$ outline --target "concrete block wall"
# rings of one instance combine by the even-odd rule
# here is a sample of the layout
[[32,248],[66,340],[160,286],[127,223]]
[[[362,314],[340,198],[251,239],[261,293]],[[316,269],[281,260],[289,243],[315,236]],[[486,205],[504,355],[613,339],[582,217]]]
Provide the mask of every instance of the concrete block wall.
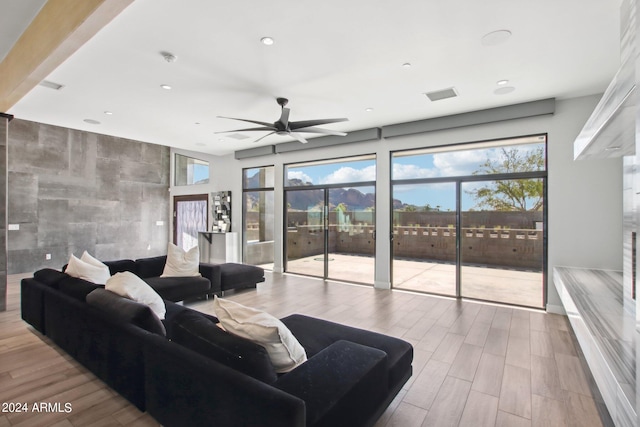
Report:
[[8,170],[8,224],[13,225],[8,232],[8,274],[31,272],[46,267],[59,268],[67,262],[71,252],[79,256],[85,250],[102,260],[145,257],[165,254],[169,235],[169,177],[170,151],[169,147],[15,119],[11,123],[8,148],[9,163]]

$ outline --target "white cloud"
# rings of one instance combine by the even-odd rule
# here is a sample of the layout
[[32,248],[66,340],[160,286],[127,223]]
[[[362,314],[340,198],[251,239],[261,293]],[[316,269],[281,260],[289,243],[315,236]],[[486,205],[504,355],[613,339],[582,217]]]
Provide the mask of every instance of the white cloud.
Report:
[[408,179],[421,178],[430,178],[438,176],[437,171],[433,169],[420,168],[420,167],[416,165],[412,165],[393,163],[393,172],[392,176],[394,180]]
[[484,150],[468,150],[434,154],[433,159],[434,166],[438,169],[437,176],[463,176],[470,175],[477,170],[480,164],[484,163],[487,155]]
[[353,182],[376,181],[376,168],[374,164],[361,169],[355,169],[351,167],[342,167],[329,175],[321,179],[321,184],[344,183]]
[[288,171],[287,175],[287,179],[289,180],[294,179],[298,179],[305,183],[310,182],[308,183],[313,183],[313,179],[302,171]]

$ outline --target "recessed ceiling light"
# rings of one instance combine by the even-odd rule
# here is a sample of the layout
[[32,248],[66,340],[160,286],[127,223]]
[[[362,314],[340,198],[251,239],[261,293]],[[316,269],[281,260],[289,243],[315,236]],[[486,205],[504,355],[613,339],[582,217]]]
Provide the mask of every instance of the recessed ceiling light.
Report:
[[403,63],[402,66],[404,68],[409,68],[413,65],[411,63],[407,62],[405,63]]
[[271,37],[262,37],[260,40],[262,44],[269,46],[274,44],[274,39]]
[[365,109],[366,112],[370,112],[374,111],[374,109],[370,107],[369,107]]
[[499,95],[504,95],[513,92],[515,89],[515,87],[511,86],[503,86],[494,90],[494,94]]
[[507,80],[499,80],[498,82],[497,80],[497,85],[502,86],[503,86],[509,83],[509,81]]
[[193,123],[196,125],[200,125],[202,123],[198,122]]
[[487,46],[491,46],[500,44],[504,42],[509,39],[512,34],[510,30],[497,30],[484,35],[481,40],[482,45]]
[[85,119],[83,120],[85,123],[97,125],[101,123],[100,122],[96,120],[92,119]]
[[113,115],[113,112],[109,111],[104,111],[104,114],[107,115]]
[[612,151],[619,150],[623,147],[619,146],[610,146],[605,148],[605,151]]
[[171,86],[166,84],[164,84],[160,85],[161,88],[167,90],[171,90],[172,88]]

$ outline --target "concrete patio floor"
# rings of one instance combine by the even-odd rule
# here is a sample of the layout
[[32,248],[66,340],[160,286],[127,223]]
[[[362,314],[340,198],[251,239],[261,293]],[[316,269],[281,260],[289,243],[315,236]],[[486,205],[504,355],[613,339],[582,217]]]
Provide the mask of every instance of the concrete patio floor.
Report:
[[[462,292],[463,297],[538,308],[543,308],[543,277],[541,272],[511,270],[479,266],[463,266],[461,274]],[[455,265],[451,264],[401,259],[393,262],[393,287],[397,289],[453,296],[455,292]],[[373,257],[331,253],[329,257],[329,279],[369,284],[373,284],[374,261]],[[323,276],[322,254],[288,261],[287,271],[291,273],[318,276]],[[261,266],[267,269],[273,269],[273,264]]]

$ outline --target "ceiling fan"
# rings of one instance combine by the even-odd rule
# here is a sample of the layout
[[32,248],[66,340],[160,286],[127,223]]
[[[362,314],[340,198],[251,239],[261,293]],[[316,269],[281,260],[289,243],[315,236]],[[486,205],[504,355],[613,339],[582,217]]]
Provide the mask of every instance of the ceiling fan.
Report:
[[218,116],[220,118],[236,120],[262,125],[260,127],[232,130],[217,133],[252,131],[272,131],[253,142],[257,142],[273,134],[282,135],[288,135],[302,143],[308,142],[300,133],[315,133],[329,135],[343,136],[347,135],[346,133],[317,127],[315,126],[326,124],[347,121],[349,120],[346,118],[320,119],[315,120],[293,121],[289,121],[290,108],[285,108],[289,100],[281,97],[276,99],[282,110],[280,118],[275,122],[272,123],[246,119]]

